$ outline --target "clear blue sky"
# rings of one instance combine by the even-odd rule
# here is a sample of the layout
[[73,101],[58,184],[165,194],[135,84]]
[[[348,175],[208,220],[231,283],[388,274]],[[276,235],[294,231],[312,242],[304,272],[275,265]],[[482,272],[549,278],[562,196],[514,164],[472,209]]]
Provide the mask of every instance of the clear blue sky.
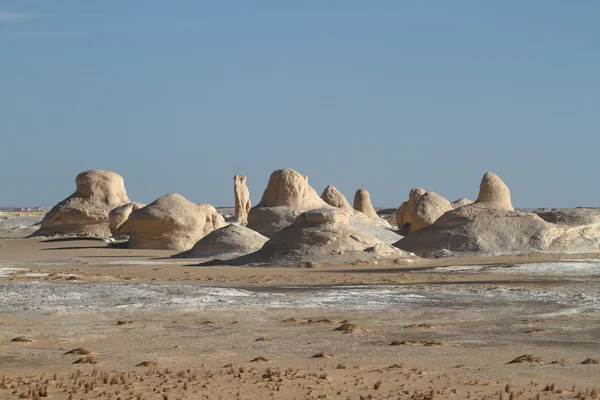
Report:
[[73,192],[75,174],[88,169],[110,169],[123,175],[130,199],[147,203],[169,192],[179,192],[194,202],[233,205],[233,174],[246,174],[254,205],[258,202],[272,170],[291,166],[307,176],[319,194],[327,184],[334,184],[351,199],[356,188],[367,187],[376,206],[396,206],[406,199],[410,188],[420,186],[449,198],[476,197],[482,174],[493,170],[509,184],[516,207],[600,206],[600,1],[594,0],[326,1],[126,1],[0,0],[0,205],[53,205]]

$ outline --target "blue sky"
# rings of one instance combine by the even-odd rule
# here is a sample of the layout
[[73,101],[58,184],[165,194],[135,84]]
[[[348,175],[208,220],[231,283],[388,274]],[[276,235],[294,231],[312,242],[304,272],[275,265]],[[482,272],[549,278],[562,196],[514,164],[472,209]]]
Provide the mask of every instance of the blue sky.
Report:
[[73,192],[75,174],[88,169],[110,169],[123,175],[130,199],[147,203],[162,195],[176,191],[194,202],[233,205],[233,174],[246,174],[254,205],[258,202],[272,170],[291,166],[307,176],[319,194],[327,184],[334,184],[351,200],[357,187],[368,188],[375,206],[397,206],[407,198],[410,188],[420,186],[449,198],[476,197],[481,176],[488,170],[498,173],[510,187],[516,207],[600,206],[598,154],[600,146],[600,2],[593,0],[470,1],[233,1],[50,1],[0,1],[0,205],[53,205]]

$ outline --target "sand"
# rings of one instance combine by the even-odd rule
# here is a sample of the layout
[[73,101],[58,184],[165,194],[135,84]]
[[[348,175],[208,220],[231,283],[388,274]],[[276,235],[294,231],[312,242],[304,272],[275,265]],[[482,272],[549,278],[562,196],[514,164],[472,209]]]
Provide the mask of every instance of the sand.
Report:
[[[32,398],[73,399],[266,399],[389,399],[476,398],[505,399],[596,398],[600,383],[600,342],[600,274],[595,272],[598,255],[540,255],[524,257],[446,259],[407,261],[381,260],[376,264],[251,267],[193,267],[204,259],[171,259],[172,252],[108,248],[102,241],[77,240],[73,241],[13,238],[0,241],[0,399]],[[20,336],[32,341],[11,341]]]

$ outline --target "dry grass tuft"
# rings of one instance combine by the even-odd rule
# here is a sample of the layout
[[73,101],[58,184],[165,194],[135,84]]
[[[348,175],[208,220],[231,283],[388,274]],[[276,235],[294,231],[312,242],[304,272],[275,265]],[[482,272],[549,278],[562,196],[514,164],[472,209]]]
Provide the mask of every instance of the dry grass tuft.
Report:
[[542,364],[543,362],[541,359],[532,355],[522,355],[508,362],[508,364],[519,363],[533,363]]
[[334,358],[334,355],[330,353],[322,352],[321,352],[312,356],[312,358],[324,358],[329,359]]
[[11,342],[25,342],[23,343],[33,342],[33,339],[24,336],[20,336],[12,339]]
[[152,361],[144,361],[136,365],[136,367],[156,367],[160,364],[158,362]]
[[334,329],[334,331],[338,331],[342,332],[346,334],[355,334],[359,333],[364,332],[364,329],[363,329],[357,325],[350,322],[346,322],[339,326],[340,327]]
[[252,362],[266,362],[270,360],[268,359],[267,358],[263,356],[260,356],[255,358],[249,361]]
[[97,365],[102,364],[102,362],[93,357],[89,356],[78,359],[72,364],[90,364]]
[[93,354],[93,352],[84,348],[80,347],[71,350],[65,353],[67,355],[71,354],[76,355],[89,355]]
[[274,339],[265,337],[260,337],[256,339],[255,342],[271,342],[275,341]]
[[580,363],[583,364],[600,364],[600,361],[596,359],[591,358],[587,358],[587,359]]

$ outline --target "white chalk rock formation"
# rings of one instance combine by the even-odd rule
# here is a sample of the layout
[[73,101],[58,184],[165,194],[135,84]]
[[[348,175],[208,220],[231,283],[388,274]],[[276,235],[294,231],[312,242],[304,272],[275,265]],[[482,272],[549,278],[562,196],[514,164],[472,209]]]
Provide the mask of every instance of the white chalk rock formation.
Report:
[[265,236],[270,237],[293,222],[302,213],[308,210],[331,207],[322,200],[317,193],[308,183],[308,178],[292,169],[286,168],[272,172],[267,187],[264,192],[261,201],[248,213],[248,228],[255,230]]
[[434,192],[427,192],[423,195],[422,195],[416,203],[411,216],[410,223],[409,232],[413,232],[428,226],[432,224],[445,213],[453,209],[452,205],[448,200]]
[[258,251],[243,257],[227,261],[226,264],[239,265],[256,263],[265,264],[294,264],[306,262],[325,263],[353,262],[385,257],[396,257],[407,256],[406,252],[398,252],[396,248],[352,226],[349,222],[351,218],[343,209],[333,208],[312,210],[302,213],[291,225],[279,231]]
[[427,192],[421,188],[412,188],[409,194],[409,199],[407,202],[403,202],[397,211],[396,215],[396,219],[397,225],[399,229],[403,229],[408,232],[411,221],[412,214],[419,198]]
[[372,205],[369,192],[366,189],[362,188],[356,191],[354,199],[354,203],[353,208],[357,211],[361,212],[369,217],[374,218],[378,217],[377,213]]
[[145,204],[140,203],[136,202],[133,202],[117,207],[110,211],[109,216],[109,225],[112,236],[117,236],[124,235],[128,234],[127,223],[129,216],[132,212],[145,207]]
[[235,211],[234,221],[241,224],[247,224],[248,214],[251,208],[251,204],[249,191],[246,182],[247,177],[243,175],[236,174],[234,177],[234,189]]
[[179,194],[168,194],[156,200],[147,206],[132,212],[128,218],[129,248],[136,249],[154,249],[183,251],[191,248],[203,237],[214,230],[225,225],[225,221],[213,206],[205,204],[198,205],[191,202]]
[[386,228],[391,229],[389,222],[379,216],[372,205],[369,192],[365,189],[359,189],[355,194],[353,206],[354,210],[360,214],[355,216],[360,219],[362,216],[366,216],[369,220],[372,223]]
[[328,185],[322,193],[321,198],[324,202],[332,206],[337,208],[350,209],[352,208],[345,197],[336,187],[332,185]]
[[492,172],[487,172],[483,177],[480,186],[479,196],[475,202],[478,206],[496,209],[513,211],[514,209],[512,205],[510,191],[504,182],[497,175]]
[[453,208],[457,208],[474,203],[472,200],[463,197],[451,203]]
[[260,249],[268,239],[268,238],[246,227],[235,224],[231,224],[224,227],[214,230],[200,240],[189,250],[174,257],[206,258],[209,257],[228,257],[239,256],[254,252]]
[[516,211],[512,209],[509,190],[495,174],[487,173],[483,179],[478,199],[475,203],[463,206],[447,212],[431,225],[409,234],[393,245],[426,257],[444,252],[455,255],[502,255],[547,252],[560,253],[597,252],[600,247],[600,209],[574,209],[536,213]]
[[76,191],[70,196],[53,207],[46,215],[41,224],[41,228],[32,235],[37,236],[51,236],[55,235],[95,237],[107,237],[111,236],[109,224],[109,214],[112,209],[131,202],[126,193],[123,177],[113,172],[102,170],[90,170],[79,174],[76,178]]

